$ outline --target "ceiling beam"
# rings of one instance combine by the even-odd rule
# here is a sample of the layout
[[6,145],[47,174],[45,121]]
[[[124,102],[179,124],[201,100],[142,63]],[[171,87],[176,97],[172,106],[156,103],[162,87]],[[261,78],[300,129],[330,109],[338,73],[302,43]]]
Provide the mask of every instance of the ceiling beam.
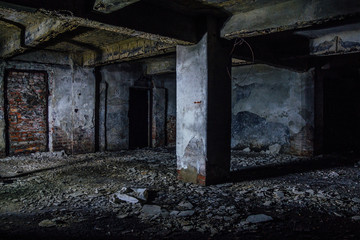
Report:
[[35,48],[40,44],[54,38],[60,34],[77,28],[77,26],[70,23],[46,17],[42,14],[35,13],[31,13],[0,7],[0,21],[9,26],[12,31],[2,31],[2,43],[0,47],[0,58],[7,58],[23,52],[29,48]]
[[176,57],[175,55],[171,55],[171,56],[155,58],[152,58],[146,61],[145,62],[146,70],[146,74],[149,75],[155,75],[167,73],[175,73],[176,71]]
[[110,13],[119,10],[123,8],[139,1],[141,0],[96,0],[93,9],[96,11],[104,13]]
[[124,27],[108,24],[98,21],[67,15],[60,14],[53,11],[40,10],[38,11],[47,16],[67,22],[71,22],[75,25],[82,27],[93,28],[108,31],[125,35],[132,37],[142,38],[143,39],[161,42],[164,43],[178,45],[176,44],[183,45],[188,45],[192,43],[190,42],[177,39],[156,34],[146,33],[148,32],[139,31]]
[[116,62],[122,62],[137,59],[150,57],[173,52],[176,50],[174,45],[165,43],[151,41],[151,40],[135,38],[132,38],[118,43],[105,46],[100,49],[102,51],[87,51],[80,56],[81,59],[77,59],[76,62],[80,63],[84,66],[94,66],[108,64]]
[[310,1],[306,0],[289,0],[283,2],[255,9],[245,12],[241,12],[233,15],[225,25],[221,33],[222,36],[228,39],[233,39],[239,37],[248,37],[267,34],[277,32],[288,30],[299,29],[321,24],[332,22],[349,18],[359,18],[360,14],[360,0],[342,0],[341,3],[337,0],[314,0]]
[[198,30],[202,28],[202,21],[199,21],[198,17],[186,15],[165,7],[154,4],[157,0],[147,1],[140,1],[127,6],[126,8],[118,10],[109,14],[105,14],[93,11],[95,0],[65,0],[57,1],[29,0],[1,0],[4,2],[37,9],[43,9],[43,13],[47,12],[50,15],[56,15],[62,18],[74,19],[78,18],[88,22],[96,22],[100,25],[104,24],[109,26],[113,26],[132,31],[139,35],[152,35],[160,41],[163,39],[188,43],[196,43],[199,39]]

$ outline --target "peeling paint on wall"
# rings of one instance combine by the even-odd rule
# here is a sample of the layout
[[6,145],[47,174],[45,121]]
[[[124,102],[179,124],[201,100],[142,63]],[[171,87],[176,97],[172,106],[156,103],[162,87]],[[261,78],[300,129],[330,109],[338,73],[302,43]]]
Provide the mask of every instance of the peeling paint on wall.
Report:
[[[195,169],[195,174],[203,176],[207,176],[205,168],[207,159],[206,160],[207,116],[207,54],[207,34],[199,44],[189,47],[184,47],[178,46],[177,53],[177,94],[177,133],[176,140],[177,146],[176,150],[177,156],[177,169],[181,171],[179,177],[185,177],[180,175],[188,169]],[[195,102],[202,102],[196,105]]]
[[[294,72],[265,65],[252,65],[233,68],[233,75],[234,79],[233,84],[232,109],[233,118],[232,123],[232,148],[237,148],[241,149],[249,147],[255,150],[266,150],[270,145],[279,144],[282,146],[282,151],[288,153],[304,154],[312,151],[312,145],[314,121],[314,86],[312,70],[305,73]],[[244,77],[250,68],[252,68],[250,73],[245,80]]]

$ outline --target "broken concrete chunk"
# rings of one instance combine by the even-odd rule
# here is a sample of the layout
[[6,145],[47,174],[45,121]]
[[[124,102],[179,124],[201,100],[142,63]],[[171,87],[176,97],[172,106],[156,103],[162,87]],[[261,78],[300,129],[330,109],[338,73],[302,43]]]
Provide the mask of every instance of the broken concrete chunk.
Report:
[[275,193],[274,191],[274,196],[279,199],[285,198],[283,197],[285,196],[284,193],[281,191],[276,191]]
[[53,221],[49,219],[46,219],[42,221],[38,224],[40,227],[51,227],[56,226],[56,223]]
[[133,203],[131,204],[139,203],[139,200],[136,198],[128,195],[126,194],[116,193],[112,195],[110,201],[113,203],[117,203],[126,202]]
[[195,211],[193,210],[189,210],[185,211],[180,211],[177,215],[177,217],[186,217],[194,215]]
[[269,148],[266,152],[266,153],[271,154],[277,154],[279,153],[281,149],[281,145],[277,144],[275,144],[270,146],[269,147]]
[[142,202],[146,202],[148,198],[148,190],[145,188],[133,188],[123,187],[121,190],[113,194],[111,198],[111,202],[115,203],[119,203],[122,201],[123,201],[135,204],[141,201]]
[[145,188],[131,188],[132,191],[133,189],[133,195],[139,199],[144,200],[142,201],[147,201],[148,197],[148,190]]
[[161,207],[156,205],[144,205],[141,211],[142,213],[141,215],[144,217],[156,217],[160,216],[160,215],[162,212]]
[[250,152],[251,151],[249,147],[246,148],[241,151],[246,152]]
[[273,219],[273,218],[267,215],[263,214],[258,214],[256,215],[251,215],[247,217],[246,221],[250,223],[258,223],[272,221]]
[[180,208],[188,210],[193,209],[193,205],[188,201],[181,201],[178,205]]

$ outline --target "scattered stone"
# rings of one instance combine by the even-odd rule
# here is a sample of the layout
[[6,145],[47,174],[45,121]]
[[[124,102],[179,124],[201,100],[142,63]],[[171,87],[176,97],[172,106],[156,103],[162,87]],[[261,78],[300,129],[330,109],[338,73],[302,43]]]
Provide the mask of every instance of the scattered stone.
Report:
[[150,217],[152,218],[160,216],[161,212],[162,214],[161,208],[160,206],[154,205],[144,205],[141,210],[142,214],[140,214],[144,217]]
[[[0,160],[0,176],[4,170],[16,173],[47,168],[54,162],[62,166],[71,162],[67,167],[60,167],[53,170],[37,172],[24,178],[13,178],[10,183],[0,178],[0,195],[4,196],[0,205],[0,210],[14,208],[14,212],[26,215],[33,213],[47,213],[55,219],[27,223],[32,227],[63,227],[73,223],[87,223],[95,213],[99,222],[108,217],[110,212],[122,222],[136,218],[142,226],[149,226],[139,230],[134,227],[125,230],[120,223],[119,231],[137,238],[145,237],[154,238],[169,235],[175,231],[198,231],[207,234],[226,234],[238,231],[255,231],[262,226],[254,224],[273,220],[270,216],[260,218],[248,213],[254,209],[266,209],[265,214],[276,216],[279,224],[286,220],[285,214],[294,210],[294,206],[301,211],[314,210],[312,217],[315,219],[326,210],[334,219],[347,216],[354,221],[360,221],[359,211],[360,201],[356,193],[360,185],[353,184],[358,180],[359,173],[357,168],[346,172],[342,168],[326,169],[299,173],[268,179],[242,181],[205,187],[178,181],[176,171],[176,155],[172,154],[155,153],[147,149],[141,150],[103,153],[69,156],[65,162],[59,158],[54,161],[41,157],[28,160],[24,157],[16,158],[27,163],[9,164],[9,160]],[[242,151],[233,151],[231,170],[300,161],[306,158],[281,155],[264,155],[254,152],[247,154]],[[330,176],[336,177],[336,174],[348,177],[339,183],[331,180]],[[10,219],[0,216],[0,221],[6,226],[12,226]],[[306,222],[293,225],[301,231],[306,231]],[[106,234],[109,228],[100,224],[96,226]],[[149,189],[157,189],[155,195]],[[305,218],[303,214],[299,221]],[[91,213],[87,211],[90,207]]]
[[117,204],[123,202],[128,202],[134,204],[139,203],[139,200],[137,198],[124,194],[118,193],[116,193],[112,195],[110,201],[113,203]]
[[267,201],[262,205],[267,206],[271,206],[272,205],[272,201]]
[[272,221],[273,219],[273,218],[267,215],[263,214],[258,214],[256,215],[251,215],[247,217],[246,222],[253,223],[258,223]]
[[195,211],[193,210],[188,210],[186,211],[174,211],[170,212],[170,216],[181,217],[186,217],[194,215]]
[[40,227],[52,227],[56,226],[56,223],[54,221],[47,219],[46,219],[42,221],[38,224]]
[[121,215],[117,215],[118,220],[119,219],[123,219],[128,217],[130,215],[126,214],[119,214]]
[[334,178],[339,177],[339,174],[337,172],[333,171],[331,173],[330,171],[329,177]]
[[193,226],[183,226],[183,230],[187,232],[193,229]]
[[242,150],[244,152],[251,152],[251,149],[248,147]]
[[313,194],[314,196],[314,190],[310,189],[306,190],[305,192],[312,196]]
[[183,201],[178,204],[178,205],[181,209],[185,209],[188,210],[193,209],[193,205],[188,201]]
[[148,198],[148,190],[145,188],[131,188],[133,191],[133,195],[134,193],[135,197],[146,202]]
[[285,198],[283,197],[285,196],[284,193],[281,191],[277,191],[275,192],[274,193],[275,197],[279,199]]
[[268,147],[270,148],[266,151],[267,154],[271,154],[274,155],[279,153],[281,149],[281,145],[277,144],[275,144]]
[[179,213],[180,212],[175,210],[170,212],[170,216],[177,216]]

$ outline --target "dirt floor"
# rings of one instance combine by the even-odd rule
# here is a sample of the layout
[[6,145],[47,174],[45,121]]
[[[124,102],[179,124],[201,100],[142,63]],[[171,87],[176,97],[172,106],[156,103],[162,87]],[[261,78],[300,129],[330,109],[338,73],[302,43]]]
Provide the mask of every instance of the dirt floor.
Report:
[[179,182],[176,175],[176,158],[174,149],[145,149],[140,150],[67,156],[62,153],[46,153],[0,159],[0,239],[194,239],[360,239],[360,171],[357,165],[358,160],[348,156],[324,156],[311,159],[284,155],[269,155],[236,151],[232,151],[232,172],[227,184],[205,187]]

